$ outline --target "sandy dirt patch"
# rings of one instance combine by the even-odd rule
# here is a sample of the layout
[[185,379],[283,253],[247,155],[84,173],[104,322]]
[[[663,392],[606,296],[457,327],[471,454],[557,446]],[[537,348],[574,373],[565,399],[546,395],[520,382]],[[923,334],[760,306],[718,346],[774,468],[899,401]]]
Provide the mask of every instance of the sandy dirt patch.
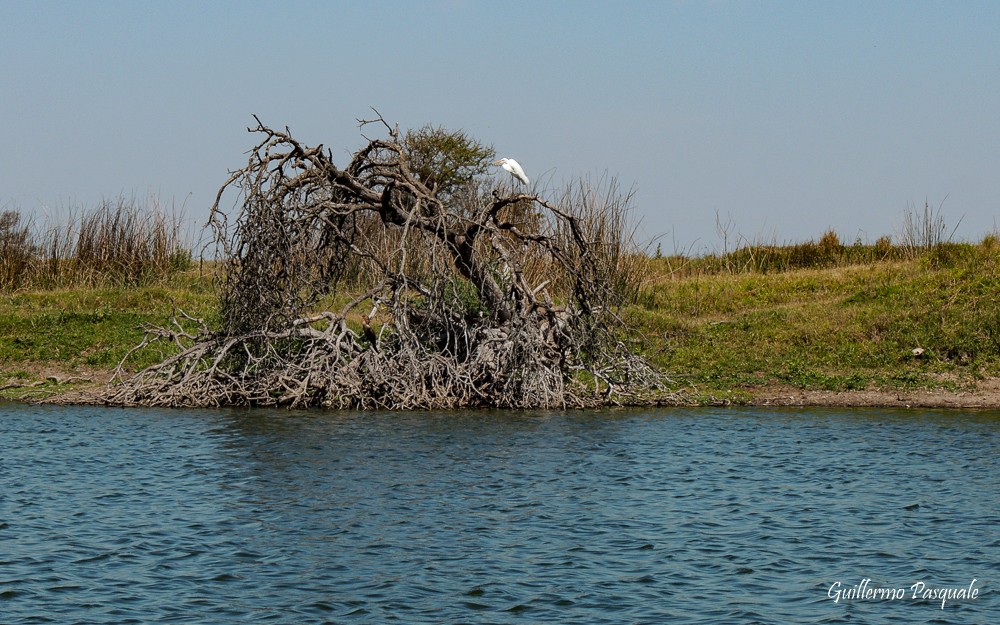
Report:
[[875,390],[841,391],[804,390],[791,387],[769,387],[753,393],[753,405],[799,406],[890,407],[979,408],[1000,408],[1000,378],[989,378],[978,382],[974,389],[953,391],[943,389],[927,390]]

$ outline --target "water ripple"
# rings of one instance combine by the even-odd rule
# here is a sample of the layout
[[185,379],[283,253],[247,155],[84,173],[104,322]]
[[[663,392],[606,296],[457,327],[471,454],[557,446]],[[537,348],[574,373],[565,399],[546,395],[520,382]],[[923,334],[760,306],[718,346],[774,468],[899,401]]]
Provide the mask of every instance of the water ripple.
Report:
[[[0,612],[4,623],[554,623],[939,623],[1000,622],[996,572],[1000,570],[1000,467],[1000,414],[993,412],[902,412],[870,410],[644,410],[559,413],[336,414],[253,411],[137,411],[0,404]],[[885,600],[832,600],[831,585],[906,588],[919,581],[935,587],[966,587],[974,577],[981,596],[971,601]]]

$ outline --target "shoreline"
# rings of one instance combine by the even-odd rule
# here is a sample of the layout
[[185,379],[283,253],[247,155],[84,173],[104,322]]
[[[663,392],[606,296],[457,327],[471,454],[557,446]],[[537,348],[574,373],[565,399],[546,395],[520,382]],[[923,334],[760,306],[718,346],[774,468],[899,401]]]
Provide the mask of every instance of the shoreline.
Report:
[[[717,395],[699,395],[696,388],[692,398],[701,400],[677,405],[727,405],[801,407],[887,408],[1000,409],[1000,377],[990,377],[975,382],[973,387],[958,390],[940,389],[876,389],[836,391],[798,388],[790,385],[774,384],[736,390],[730,398]],[[32,380],[0,379],[0,400],[31,402],[40,401],[47,403],[93,405],[94,401],[86,401],[89,393],[110,381],[114,371],[95,368],[76,368],[67,370],[56,367],[40,366],[32,371]]]
[[[995,322],[1000,314],[1000,249],[994,236],[977,245],[945,246],[915,258],[876,258],[870,246],[839,247],[842,259],[830,266],[766,265],[742,271],[724,263],[734,258],[677,259],[672,257],[648,260],[646,285],[635,302],[620,311],[634,335],[630,345],[670,378],[669,390],[643,403],[681,406],[709,405],[1000,409],[1000,333]],[[212,280],[216,269],[190,268],[141,287],[83,285],[18,291],[0,299],[0,399],[96,403],[92,392],[108,382],[123,357],[130,370],[153,365],[173,349],[165,346],[134,352],[148,327],[168,327],[177,308],[197,318],[213,319],[219,305]],[[758,249],[768,254],[791,254],[800,247]]]
[[771,387],[752,392],[753,399],[751,405],[760,406],[858,407],[935,408],[995,409],[1000,408],[1000,378],[987,378],[976,383],[975,388],[964,390],[930,389],[888,389],[843,391],[805,390],[792,387]]

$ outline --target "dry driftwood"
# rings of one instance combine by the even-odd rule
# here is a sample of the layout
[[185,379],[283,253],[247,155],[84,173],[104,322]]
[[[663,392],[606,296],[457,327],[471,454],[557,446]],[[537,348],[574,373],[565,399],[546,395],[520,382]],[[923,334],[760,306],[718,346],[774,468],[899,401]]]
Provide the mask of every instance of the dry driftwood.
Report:
[[[102,399],[113,404],[181,406],[268,405],[404,409],[482,406],[518,408],[583,406],[643,401],[663,389],[664,377],[628,347],[627,332],[615,313],[623,289],[622,262],[629,250],[622,203],[594,207],[589,196],[567,194],[567,206],[480,182],[446,195],[411,171],[399,131],[380,117],[360,123],[380,127],[387,138],[370,140],[342,170],[334,164],[331,151],[309,146],[260,122],[250,130],[261,137],[246,166],[232,174],[220,191],[209,219],[225,266],[219,289],[221,322],[215,328],[181,313],[169,328],[149,328],[140,349],[161,341],[174,341],[180,350],[168,359],[109,386]],[[227,190],[237,189],[241,197],[229,213],[219,206]]]

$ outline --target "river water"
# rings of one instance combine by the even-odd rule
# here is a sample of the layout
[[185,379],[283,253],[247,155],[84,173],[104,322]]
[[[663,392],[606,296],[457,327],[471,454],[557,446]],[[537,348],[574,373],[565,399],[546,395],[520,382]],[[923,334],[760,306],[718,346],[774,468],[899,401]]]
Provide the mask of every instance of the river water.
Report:
[[[0,624],[239,623],[649,623],[1000,623],[1000,412],[788,409],[673,409],[527,413],[354,413],[145,410],[0,404]],[[929,592],[959,593],[973,596],[942,601]]]

